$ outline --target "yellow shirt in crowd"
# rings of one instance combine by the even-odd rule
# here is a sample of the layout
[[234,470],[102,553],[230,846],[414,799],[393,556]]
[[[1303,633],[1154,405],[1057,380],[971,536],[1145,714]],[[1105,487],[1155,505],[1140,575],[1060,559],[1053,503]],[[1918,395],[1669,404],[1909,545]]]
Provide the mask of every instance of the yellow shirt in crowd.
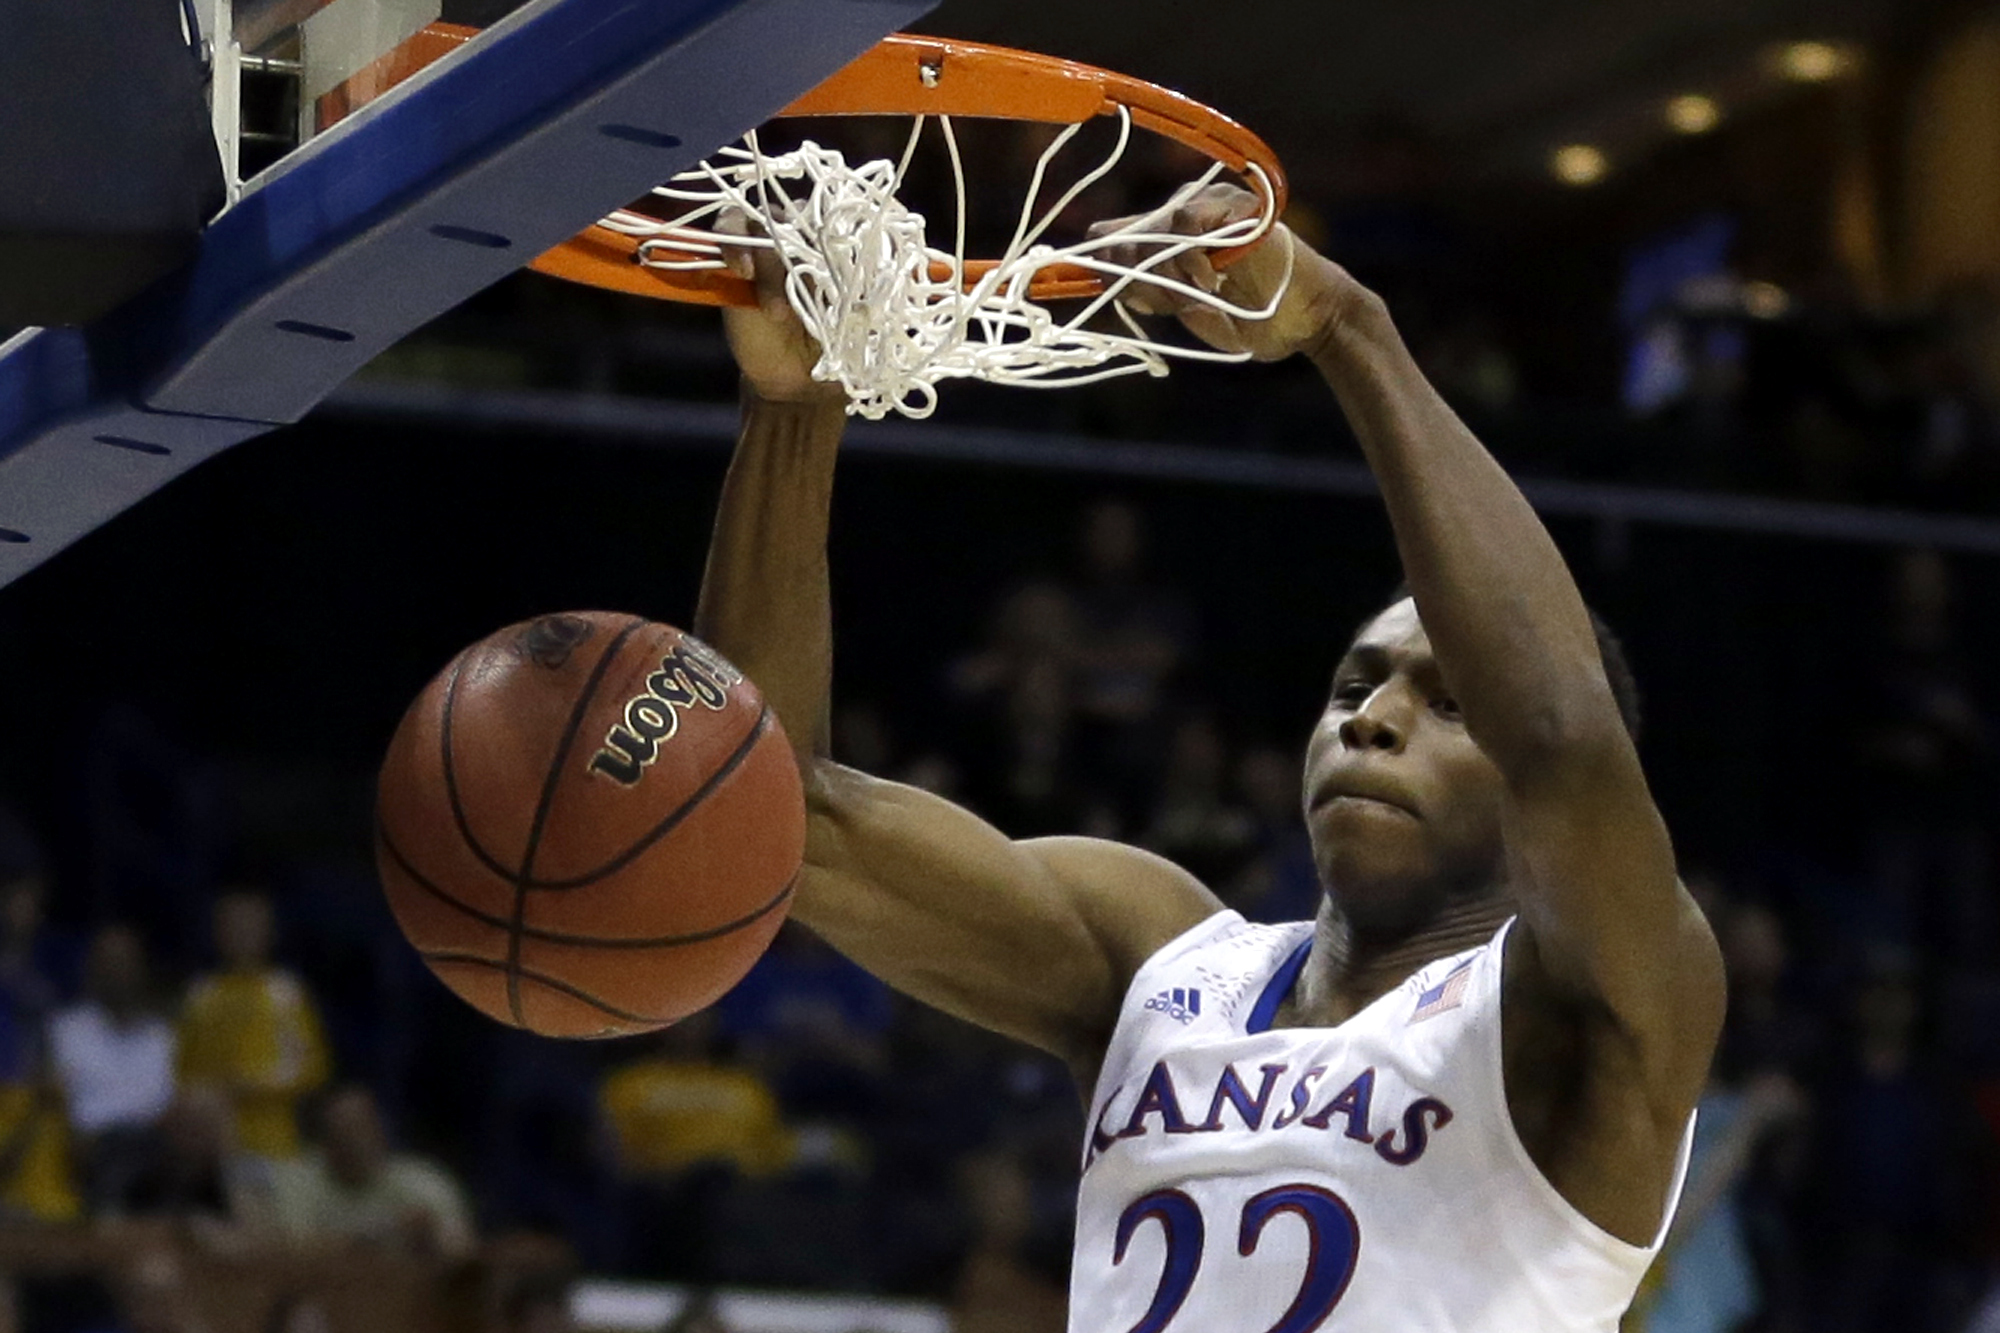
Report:
[[198,979],[191,987],[178,1024],[178,1073],[183,1084],[217,1084],[231,1095],[235,1108],[238,1145],[242,1150],[275,1158],[292,1158],[300,1149],[295,1107],[301,1096],[327,1081],[329,1061],[319,1017],[302,984],[289,973],[276,968],[255,972],[212,974]]
[[40,1221],[56,1223],[75,1221],[81,1216],[81,1203],[73,1184],[66,1123],[61,1101],[38,1095],[35,1088],[24,1085],[0,1085],[0,1147],[6,1150],[14,1166],[0,1186],[0,1203],[9,1211],[25,1214]]
[[613,1071],[600,1088],[601,1109],[615,1134],[626,1164],[637,1171],[674,1172],[701,1162],[727,1162],[749,1175],[767,1174],[789,1165],[794,1149],[792,1137],[784,1125],[775,1096],[763,1081],[747,1070],[716,1065],[647,1058]]

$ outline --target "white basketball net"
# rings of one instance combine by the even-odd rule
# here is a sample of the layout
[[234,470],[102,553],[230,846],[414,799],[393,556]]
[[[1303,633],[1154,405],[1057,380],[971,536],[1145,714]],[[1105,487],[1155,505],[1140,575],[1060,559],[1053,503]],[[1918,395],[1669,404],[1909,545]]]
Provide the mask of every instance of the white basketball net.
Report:
[[[824,352],[813,376],[845,386],[851,412],[879,421],[892,410],[916,419],[932,414],[941,380],[970,377],[1021,387],[1072,387],[1135,373],[1165,376],[1170,358],[1235,362],[1248,356],[1150,338],[1121,298],[1136,284],[1151,284],[1240,319],[1264,319],[1273,314],[1285,287],[1262,309],[1245,309],[1158,271],[1184,254],[1243,246],[1262,238],[1274,224],[1270,181],[1253,162],[1249,170],[1267,204],[1263,214],[1191,236],[1167,229],[1173,213],[1225,171],[1221,162],[1177,192],[1162,208],[1125,226],[1071,245],[1049,245],[1043,236],[1075,199],[1111,171],[1125,154],[1133,131],[1130,113],[1121,106],[1118,138],[1109,155],[1045,209],[1036,212],[1051,163],[1083,127],[1068,126],[1040,156],[1012,239],[990,272],[966,282],[965,177],[951,120],[939,117],[957,186],[956,242],[948,253],[927,243],[925,219],[896,198],[926,122],[918,118],[900,162],[881,159],[850,167],[840,153],[810,142],[775,158],[762,153],[755,134],[653,191],[655,197],[691,206],[667,221],[621,209],[601,225],[639,240],[639,262],[663,270],[725,270],[724,246],[773,249],[784,263],[788,300]],[[1104,276],[1106,290],[1063,319],[1029,297],[1037,272],[1057,262],[1076,265]],[[713,224],[733,212],[753,220],[759,236],[722,235]],[[1114,262],[1105,252],[1136,244],[1144,258],[1130,265]],[[1116,321],[1098,320],[1108,308]]]

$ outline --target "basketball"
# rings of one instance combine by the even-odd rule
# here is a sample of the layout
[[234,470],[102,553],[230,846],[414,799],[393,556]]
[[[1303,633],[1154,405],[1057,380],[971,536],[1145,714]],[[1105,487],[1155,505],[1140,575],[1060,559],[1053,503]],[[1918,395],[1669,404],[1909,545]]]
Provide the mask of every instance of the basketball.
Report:
[[435,974],[456,994],[495,1020],[554,1038],[612,1037],[658,1029],[710,1004],[735,984],[761,955],[784,919],[803,856],[805,819],[801,784],[787,737],[753,685],[709,647],[676,629],[626,614],[580,613],[548,616],[504,629],[462,651],[409,707],[390,743],[377,786],[376,855],[382,883],[399,926]]

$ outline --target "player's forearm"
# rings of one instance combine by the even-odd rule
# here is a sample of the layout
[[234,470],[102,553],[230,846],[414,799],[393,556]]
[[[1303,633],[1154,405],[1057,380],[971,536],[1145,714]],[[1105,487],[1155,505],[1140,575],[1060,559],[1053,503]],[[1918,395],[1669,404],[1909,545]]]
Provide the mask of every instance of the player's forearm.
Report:
[[723,489],[694,625],[695,633],[720,651],[755,682],[802,755],[821,748],[831,675],[830,604],[826,544],[835,459],[846,416],[840,402],[770,403],[745,388],[741,432]]
[[1551,749],[1623,734],[1583,600],[1554,543],[1514,483],[1424,378],[1380,300],[1370,297],[1354,301],[1313,351],[1313,359],[1336,392],[1384,495],[1405,572],[1432,644],[1469,728],[1502,770],[1540,763]]

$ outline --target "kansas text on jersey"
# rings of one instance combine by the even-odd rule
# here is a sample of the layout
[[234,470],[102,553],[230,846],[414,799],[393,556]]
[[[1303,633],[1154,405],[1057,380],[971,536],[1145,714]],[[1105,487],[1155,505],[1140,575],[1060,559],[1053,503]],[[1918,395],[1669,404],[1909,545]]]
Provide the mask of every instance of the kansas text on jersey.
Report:
[[1071,1293],[1070,1333],[1613,1333],[1656,1248],[1626,1244],[1583,1217],[1540,1175],[1514,1131],[1505,1100],[1500,1031],[1501,964],[1506,926],[1487,945],[1429,965],[1339,1027],[1271,1030],[1273,1015],[1306,961],[1312,926],[1254,926],[1223,912],[1169,945],[1140,968],[1127,995],[1095,1095],[1085,1155]]

